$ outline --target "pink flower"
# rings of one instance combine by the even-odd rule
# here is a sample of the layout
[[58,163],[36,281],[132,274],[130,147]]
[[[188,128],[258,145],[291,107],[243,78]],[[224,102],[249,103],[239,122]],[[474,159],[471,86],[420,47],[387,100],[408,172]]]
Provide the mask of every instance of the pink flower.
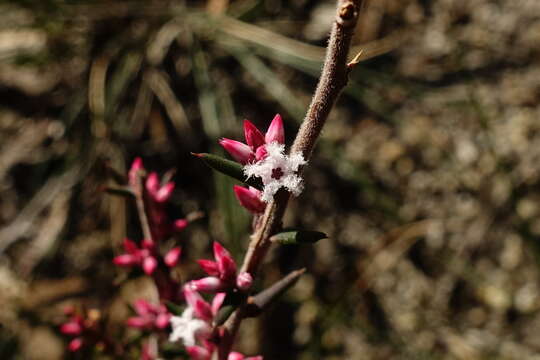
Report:
[[261,199],[261,192],[253,187],[246,188],[238,185],[234,185],[233,187],[236,197],[241,205],[249,211],[256,214],[259,214],[264,212],[266,205]]
[[[217,242],[214,242],[213,247],[215,261],[209,260],[197,260],[202,269],[210,276],[200,279],[191,281],[190,284],[196,290],[204,292],[213,292],[224,291],[236,287],[238,283],[242,285],[241,290],[246,290],[251,284],[251,282],[247,283],[245,279],[251,278],[251,275],[247,273],[242,273],[237,276],[237,267],[235,261],[227,250]],[[238,277],[242,277],[240,281],[236,281]]]
[[80,350],[83,346],[88,345],[88,342],[92,343],[96,343],[95,337],[96,329],[98,324],[97,322],[97,318],[89,316],[85,313],[82,315],[76,313],[74,308],[65,309],[65,314],[69,316],[69,320],[64,323],[60,326],[60,332],[72,338],[69,342],[67,347],[69,351],[74,352]]
[[126,238],[123,245],[126,253],[121,255],[116,256],[113,260],[114,263],[119,266],[140,266],[147,275],[151,275],[157,267],[158,263],[155,254],[155,246],[152,242],[145,240],[141,243],[143,247],[139,248],[136,243],[131,240]]
[[142,299],[140,299],[135,301],[134,305],[134,309],[137,315],[138,316],[127,318],[126,325],[134,328],[150,330],[154,329],[161,330],[168,327],[171,316],[164,305],[154,305]]
[[251,162],[261,160],[266,156],[265,145],[276,142],[280,144],[284,144],[284,130],[282,118],[279,114],[276,114],[264,136],[249,120],[244,120],[244,132],[246,143],[224,138],[219,141],[220,145],[237,161],[244,165]]

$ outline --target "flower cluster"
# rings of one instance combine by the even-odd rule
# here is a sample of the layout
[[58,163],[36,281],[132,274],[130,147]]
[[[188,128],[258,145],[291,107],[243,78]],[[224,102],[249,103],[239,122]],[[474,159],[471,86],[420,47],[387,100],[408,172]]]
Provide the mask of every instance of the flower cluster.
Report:
[[244,165],[244,172],[247,177],[259,177],[262,181],[264,187],[261,194],[252,188],[248,189],[239,187],[235,187],[234,191],[241,205],[253,213],[260,213],[264,211],[265,202],[270,202],[275,194],[280,188],[284,188],[297,197],[303,189],[302,179],[298,174],[299,167],[307,163],[302,154],[298,153],[287,155],[285,153],[283,120],[278,113],[272,121],[265,135],[260,132],[249,120],[244,120],[244,131],[246,143],[224,138],[220,140],[220,145],[237,161]]
[[95,310],[91,310],[87,312],[77,312],[73,307],[69,307],[64,310],[64,312],[70,319],[60,326],[60,332],[70,337],[71,339],[68,345],[68,350],[75,353],[85,346],[94,345],[101,342],[96,335],[99,331],[98,329],[99,325],[100,315],[99,311]]
[[[152,275],[158,265],[159,256],[157,253],[155,243],[146,239],[142,241],[142,244],[140,248],[136,243],[131,240],[126,238],[123,243],[125,253],[117,256],[112,260],[116,265],[128,267],[140,266],[147,275]],[[162,260],[165,265],[169,267],[173,267],[177,265],[179,261],[181,253],[181,247],[174,247],[166,253]]]
[[133,328],[152,331],[153,330],[163,330],[168,328],[170,319],[172,315],[170,314],[164,305],[154,305],[143,299],[139,299],[134,302],[133,307],[137,315],[133,317],[127,318],[126,325]]
[[237,267],[235,261],[227,250],[217,242],[214,242],[213,247],[214,257],[215,261],[209,260],[198,260],[200,267],[210,276],[197,280],[190,281],[190,286],[197,291],[206,292],[214,292],[225,291],[237,288],[243,291],[247,290],[252,284],[252,277],[248,272],[243,272],[237,275]]

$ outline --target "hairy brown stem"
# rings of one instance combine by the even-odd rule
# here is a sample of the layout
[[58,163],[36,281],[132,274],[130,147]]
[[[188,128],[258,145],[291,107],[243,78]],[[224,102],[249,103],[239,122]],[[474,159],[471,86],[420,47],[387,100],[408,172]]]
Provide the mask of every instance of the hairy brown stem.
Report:
[[[350,68],[347,64],[347,58],[352,37],[358,18],[361,0],[339,0],[337,7],[336,19],[333,24],[327,49],[326,56],[320,79],[309,108],[291,149],[291,153],[301,152],[307,161],[308,160],[333,105],[347,82]],[[290,194],[282,189],[276,195],[273,201],[268,204],[262,218],[252,236],[240,271],[246,271],[255,276],[271,244],[270,237],[280,230],[283,216],[286,209]],[[243,318],[243,305],[226,322],[225,327],[230,335],[226,345],[221,347],[220,360],[225,360]]]

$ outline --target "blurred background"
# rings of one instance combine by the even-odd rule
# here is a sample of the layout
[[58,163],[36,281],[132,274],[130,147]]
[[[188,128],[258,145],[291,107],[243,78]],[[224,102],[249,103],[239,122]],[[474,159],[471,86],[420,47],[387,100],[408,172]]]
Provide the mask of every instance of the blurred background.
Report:
[[[272,283],[294,268],[307,267],[307,272],[288,294],[262,317],[244,322],[237,349],[275,359],[540,359],[540,0],[365,0],[350,57],[363,49],[363,58],[328,121],[307,172],[305,192],[291,203],[284,225],[323,231],[331,237],[312,246],[274,248],[268,258],[259,287]],[[133,203],[102,191],[110,183],[109,166],[124,173],[135,156],[143,157],[147,169],[163,173],[172,168],[177,186],[170,211],[176,218],[201,209],[207,216],[191,225],[178,239],[185,251],[181,270],[193,277],[202,275],[192,260],[208,256],[211,240],[221,240],[240,259],[248,240],[250,215],[236,204],[231,188],[234,182],[207,169],[189,151],[222,153],[215,144],[221,136],[242,140],[242,118],[248,118],[264,130],[276,112],[283,115],[289,145],[303,117],[318,77],[336,2],[303,0],[114,1],[64,0],[5,0],[0,2],[0,341],[0,359],[53,359],[78,357],[65,354],[66,339],[58,330],[66,304],[100,309],[108,330],[120,340],[125,333],[126,304],[149,286],[144,277],[114,267],[111,261],[125,236],[141,238]]]

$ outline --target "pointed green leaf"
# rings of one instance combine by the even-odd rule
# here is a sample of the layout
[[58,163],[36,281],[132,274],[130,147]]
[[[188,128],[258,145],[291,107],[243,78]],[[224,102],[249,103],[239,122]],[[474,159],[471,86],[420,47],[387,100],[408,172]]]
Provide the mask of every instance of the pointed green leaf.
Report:
[[293,230],[289,231],[285,231],[274,235],[270,238],[271,241],[286,245],[290,245],[304,243],[314,243],[322,239],[328,238],[326,234],[322,232],[306,230]]
[[205,153],[192,153],[193,155],[198,157],[203,160],[205,164],[213,169],[238,180],[250,186],[252,186],[258,189],[262,189],[262,184],[260,179],[250,178],[248,179],[245,175],[243,171],[243,166],[238,163],[221,157],[216,155]]

